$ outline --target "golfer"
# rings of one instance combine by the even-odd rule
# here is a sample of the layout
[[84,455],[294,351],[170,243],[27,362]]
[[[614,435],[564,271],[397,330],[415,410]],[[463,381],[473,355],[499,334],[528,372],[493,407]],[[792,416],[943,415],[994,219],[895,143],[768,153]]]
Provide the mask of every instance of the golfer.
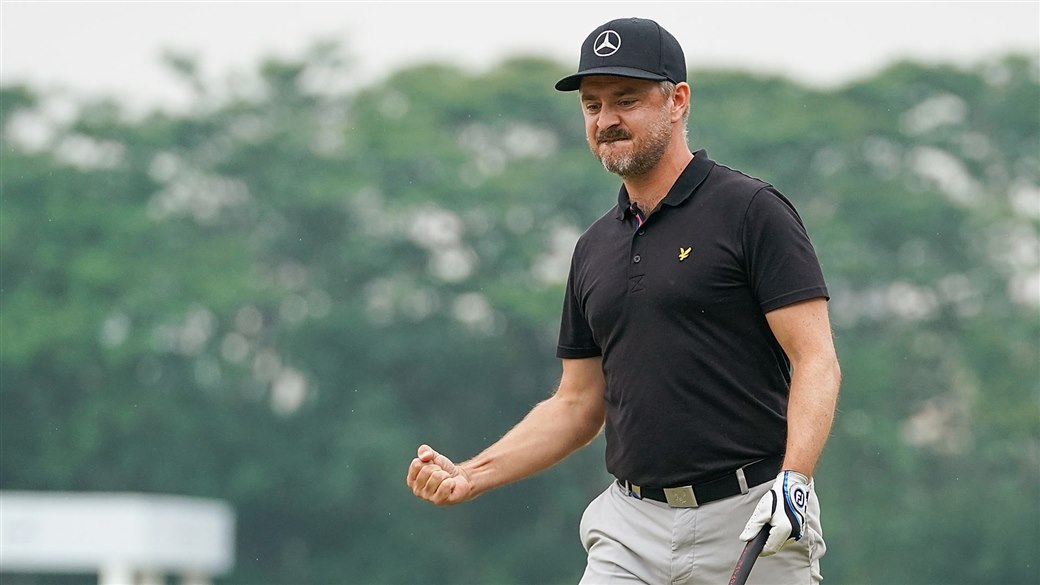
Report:
[[578,91],[589,147],[607,170],[623,179],[616,205],[590,226],[575,245],[566,291],[557,352],[563,370],[559,388],[498,441],[472,459],[458,464],[424,444],[406,474],[413,494],[436,505],[457,504],[550,467],[605,432],[607,469],[616,479],[585,509],[579,531],[589,559],[581,583],[718,584],[727,582],[744,543],[768,523],[771,534],[748,583],[803,584],[820,582],[819,561],[825,551],[813,473],[832,424],[840,378],[827,312],[828,294],[818,259],[795,208],[774,186],[713,161],[704,150],[690,151],[685,132],[691,97],[683,51],[675,38],[652,20],[632,18],[610,21],[591,32],[582,45],[578,71],[555,84],[559,91]]

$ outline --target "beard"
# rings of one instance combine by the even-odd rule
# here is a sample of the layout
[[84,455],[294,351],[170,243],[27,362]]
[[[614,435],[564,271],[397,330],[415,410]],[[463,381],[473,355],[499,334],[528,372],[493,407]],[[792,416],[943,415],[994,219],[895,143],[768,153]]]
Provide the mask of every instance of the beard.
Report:
[[[663,114],[649,125],[644,136],[636,140],[628,131],[618,127],[607,129],[597,134],[594,142],[590,141],[590,149],[600,161],[606,170],[623,178],[634,177],[646,174],[654,168],[662,158],[672,137],[672,127],[667,114]],[[624,152],[617,152],[611,149],[604,154],[600,153],[599,146],[615,140],[632,140],[631,150]]]

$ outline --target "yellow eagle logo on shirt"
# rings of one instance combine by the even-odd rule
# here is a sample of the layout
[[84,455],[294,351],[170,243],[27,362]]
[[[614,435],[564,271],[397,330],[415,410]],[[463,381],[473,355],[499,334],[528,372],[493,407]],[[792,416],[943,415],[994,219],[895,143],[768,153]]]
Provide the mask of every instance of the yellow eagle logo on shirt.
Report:
[[685,260],[689,255],[693,247],[682,248],[680,245],[678,259],[680,262]]

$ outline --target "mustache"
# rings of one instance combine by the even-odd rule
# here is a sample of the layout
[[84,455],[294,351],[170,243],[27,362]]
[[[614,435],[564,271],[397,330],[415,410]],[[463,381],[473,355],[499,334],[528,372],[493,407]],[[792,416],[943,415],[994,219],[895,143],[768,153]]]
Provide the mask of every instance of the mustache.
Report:
[[596,140],[598,144],[618,140],[627,140],[632,138],[632,135],[622,128],[609,128],[596,135]]

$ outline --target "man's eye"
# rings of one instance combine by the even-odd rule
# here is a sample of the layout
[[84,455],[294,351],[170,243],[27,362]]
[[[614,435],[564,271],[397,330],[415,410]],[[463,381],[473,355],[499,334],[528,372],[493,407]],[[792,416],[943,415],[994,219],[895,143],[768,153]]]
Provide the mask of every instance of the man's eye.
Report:
[[590,112],[594,112],[599,110],[599,105],[597,104],[587,104],[586,106],[586,110]]

